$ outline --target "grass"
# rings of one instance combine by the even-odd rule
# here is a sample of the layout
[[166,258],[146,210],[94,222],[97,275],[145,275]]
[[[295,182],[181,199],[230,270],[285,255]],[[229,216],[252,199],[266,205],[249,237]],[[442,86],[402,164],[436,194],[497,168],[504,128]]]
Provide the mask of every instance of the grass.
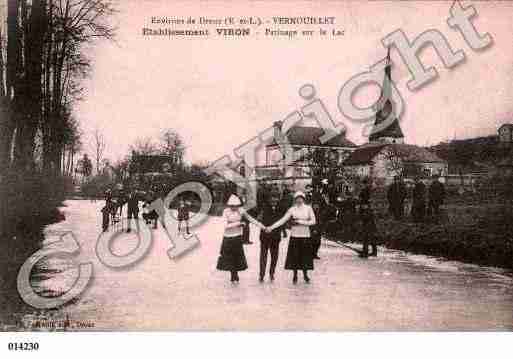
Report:
[[377,222],[379,233],[378,239],[379,243],[389,248],[402,250],[413,253],[442,257],[452,260],[491,266],[513,269],[513,208],[505,203],[496,202],[480,203],[456,201],[449,200],[447,205],[443,207],[442,216],[438,224],[433,221],[419,224],[411,222],[411,220],[396,221],[385,215],[380,216]]

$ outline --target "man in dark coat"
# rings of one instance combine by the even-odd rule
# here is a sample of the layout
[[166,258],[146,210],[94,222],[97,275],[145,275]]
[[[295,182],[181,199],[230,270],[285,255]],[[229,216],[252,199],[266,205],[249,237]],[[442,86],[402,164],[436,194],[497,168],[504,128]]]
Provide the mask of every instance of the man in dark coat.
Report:
[[438,220],[440,213],[440,207],[443,203],[445,198],[445,189],[443,184],[439,181],[439,177],[435,176],[429,188],[429,203],[428,207],[429,209],[429,213],[433,215]]
[[[274,280],[275,269],[277,264],[279,251],[279,246],[281,238],[281,234],[282,228],[277,228],[267,234],[263,229],[260,233],[260,272],[259,279],[261,282],[264,280],[267,263],[268,251],[271,257],[270,272],[269,272],[271,281]],[[269,199],[268,203],[262,204],[261,219],[261,223],[265,226],[270,226],[282,218],[284,212],[277,202],[279,202],[277,194],[272,194]]]
[[[360,207],[359,214],[361,226],[361,230],[360,232],[362,236],[363,248],[362,252],[360,253],[360,257],[366,258],[369,256],[377,256],[377,247],[376,243],[377,229],[374,213],[370,204],[371,203],[360,203]],[[372,251],[369,255],[369,244],[372,248]]]
[[131,220],[132,218],[136,220],[137,222],[139,210],[139,200],[135,191],[131,191],[128,196],[127,201],[128,213],[127,228],[127,232],[131,232]]
[[402,219],[404,212],[404,202],[406,198],[407,194],[406,189],[404,184],[399,176],[395,176],[394,181],[389,187],[387,194],[387,198],[389,205],[390,210],[394,218],[394,219],[398,220]]
[[[351,239],[354,235],[356,231],[355,223],[357,218],[357,214],[356,210],[357,200],[354,199],[349,189],[346,189],[343,197],[341,196],[339,197],[341,200],[339,208],[338,219],[343,231],[343,239],[347,240]],[[369,195],[364,195],[366,203],[370,203],[370,189],[367,189]]]
[[108,230],[110,218],[111,205],[112,204],[108,203],[101,209],[102,215],[102,230],[103,232],[107,232]]
[[414,222],[422,222],[424,221],[426,206],[426,186],[419,177],[415,177],[415,183],[412,194],[412,218]]

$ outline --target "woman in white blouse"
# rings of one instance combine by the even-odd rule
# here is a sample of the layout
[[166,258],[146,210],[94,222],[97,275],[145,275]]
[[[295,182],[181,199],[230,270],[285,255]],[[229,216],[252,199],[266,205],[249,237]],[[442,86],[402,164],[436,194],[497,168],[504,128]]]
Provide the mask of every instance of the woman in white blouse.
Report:
[[238,272],[248,268],[244,252],[242,236],[243,236],[243,227],[245,224],[242,220],[243,217],[263,230],[265,227],[259,222],[249,215],[242,207],[242,201],[235,195],[231,195],[227,203],[227,207],[223,212],[223,217],[225,220],[225,226],[223,239],[219,258],[217,264],[217,269],[223,271],[229,271],[231,274],[231,282],[239,282]]
[[285,269],[293,270],[293,283],[297,283],[298,278],[297,271],[302,269],[305,282],[310,282],[307,272],[309,270],[313,270],[313,255],[310,230],[310,226],[317,224],[313,208],[305,203],[305,194],[302,192],[296,192],[294,196],[294,204],[286,213],[282,218],[266,230],[270,231],[283,225],[291,219],[292,225],[285,265]]

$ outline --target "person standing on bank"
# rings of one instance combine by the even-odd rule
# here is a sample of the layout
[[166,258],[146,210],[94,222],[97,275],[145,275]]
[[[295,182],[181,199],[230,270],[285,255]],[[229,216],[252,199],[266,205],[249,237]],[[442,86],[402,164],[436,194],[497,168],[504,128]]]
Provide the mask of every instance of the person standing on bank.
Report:
[[439,180],[439,176],[435,175],[431,184],[429,188],[429,205],[428,203],[429,210],[429,214],[434,216],[436,222],[439,220],[440,212],[439,206],[443,204],[445,197],[445,189],[443,184]]
[[389,205],[390,210],[395,220],[401,220],[403,216],[404,212],[404,202],[407,196],[406,188],[400,176],[396,175],[393,182],[390,186],[387,192],[387,198]]
[[310,279],[307,273],[308,270],[313,270],[313,262],[310,227],[316,224],[316,220],[313,208],[305,203],[305,194],[299,191],[294,194],[294,204],[281,219],[266,229],[268,233],[277,228],[283,225],[291,219],[292,225],[291,232],[285,264],[285,269],[293,271],[293,284],[297,283],[298,278],[297,271],[302,269],[305,282],[309,283]]
[[[377,247],[376,242],[377,230],[374,213],[371,206],[370,202],[361,202],[360,205],[360,210],[359,212],[361,224],[361,230],[363,245],[363,249],[359,256],[363,258],[367,258],[369,256],[377,256]],[[372,247],[372,251],[369,255],[369,243]]]
[[[263,283],[267,265],[268,252],[270,252],[271,261],[270,262],[270,269],[269,273],[271,281],[274,281],[274,276],[279,254],[279,246],[281,239],[281,235],[282,227],[278,227],[270,232],[262,231],[260,233],[260,270],[259,281]],[[283,216],[283,211],[279,205],[279,199],[277,194],[274,193],[270,195],[269,203],[264,206],[262,212],[262,223],[265,227],[270,226],[277,221]]]
[[225,220],[225,228],[219,257],[216,268],[221,271],[229,271],[231,274],[231,282],[239,282],[238,272],[248,269],[248,267],[243,247],[243,229],[244,223],[241,219],[245,218],[257,226],[262,230],[266,228],[262,224],[248,214],[242,207],[242,201],[235,195],[231,195],[227,203],[227,207],[223,212],[223,217]]
[[415,179],[415,183],[412,194],[412,218],[414,222],[419,223],[424,221],[425,214],[426,208],[426,187],[418,175]]

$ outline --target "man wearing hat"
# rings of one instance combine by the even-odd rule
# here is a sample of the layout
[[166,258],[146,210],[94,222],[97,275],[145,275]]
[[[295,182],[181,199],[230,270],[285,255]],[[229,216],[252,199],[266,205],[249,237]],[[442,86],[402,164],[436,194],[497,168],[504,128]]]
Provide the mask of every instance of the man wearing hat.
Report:
[[396,175],[393,182],[389,187],[387,193],[387,197],[389,205],[390,210],[394,218],[394,219],[398,220],[402,219],[404,212],[404,202],[406,198],[407,194],[405,186],[400,176]]
[[415,178],[415,183],[412,194],[412,218],[414,222],[423,222],[425,214],[426,208],[426,187],[418,175]]
[[376,240],[377,229],[375,221],[374,213],[371,206],[371,198],[372,188],[370,179],[365,178],[363,182],[364,186],[359,195],[359,220],[361,228],[359,231],[362,237],[363,246],[363,250],[360,254],[360,257],[367,258],[369,255],[368,249],[370,243],[372,247],[372,252],[370,255],[377,256],[377,248],[375,240]]
[[445,189],[443,184],[439,180],[439,176],[434,174],[433,180],[429,188],[429,206],[428,204],[429,213],[435,217],[435,221],[439,219],[440,211],[440,205],[442,205],[445,198]]
[[[338,220],[343,231],[343,235],[345,240],[351,239],[356,231],[355,224],[357,216],[356,210],[357,202],[354,198],[349,188],[346,188],[343,197],[341,194],[339,197],[341,201],[339,205],[339,213]],[[367,199],[362,202],[370,203],[369,199]]]

